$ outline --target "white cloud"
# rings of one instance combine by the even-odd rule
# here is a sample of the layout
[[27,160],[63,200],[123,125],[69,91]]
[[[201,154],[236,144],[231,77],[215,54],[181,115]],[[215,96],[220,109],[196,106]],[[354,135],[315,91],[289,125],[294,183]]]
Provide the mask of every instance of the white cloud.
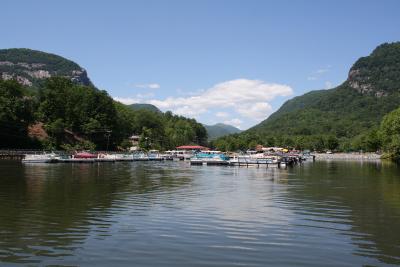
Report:
[[139,103],[141,100],[137,98],[131,97],[125,97],[127,98],[121,97],[113,97],[114,100],[122,103],[127,105],[137,103]]
[[154,89],[159,89],[161,86],[157,83],[151,83],[147,84],[135,84],[134,87],[139,88]]
[[241,125],[243,122],[243,121],[237,118],[235,118],[230,120],[226,120],[222,123],[226,124],[231,125],[239,129],[241,129]]
[[140,93],[136,95],[136,98],[143,99],[141,100],[152,98],[155,96],[154,93],[148,93],[144,94]]
[[313,71],[309,77],[307,77],[307,80],[312,81],[313,81],[317,80],[330,71],[331,65],[327,65],[325,68],[321,68],[314,71]]
[[221,118],[225,118],[229,117],[229,114],[227,112],[218,112],[214,115],[217,115],[215,116]]
[[256,102],[258,103],[250,104],[246,104],[242,106],[237,109],[237,112],[244,117],[251,118],[258,121],[261,120],[265,119],[266,117],[272,113],[272,108],[270,104],[269,103],[261,102]]
[[143,94],[139,93],[132,97],[113,97],[113,99],[124,104],[142,103],[146,101],[148,99],[154,97],[154,93],[149,93]]
[[333,88],[333,86],[332,82],[328,81],[326,81],[325,84],[325,89],[329,89]]
[[[268,102],[278,97],[285,97],[293,94],[292,88],[286,85],[270,83],[266,83],[260,80],[237,79],[220,83],[194,96],[182,97],[169,97],[164,100],[151,100],[147,102],[165,110],[171,110],[175,113],[192,117],[206,112],[210,109],[215,108],[222,109],[227,108],[231,108],[243,116],[255,120],[259,119],[261,112],[256,111],[257,108],[261,108],[263,112],[272,108]],[[263,118],[269,115],[264,113]]]
[[323,69],[319,69],[315,72],[318,74],[322,74],[327,72],[330,70],[327,68],[321,68]]

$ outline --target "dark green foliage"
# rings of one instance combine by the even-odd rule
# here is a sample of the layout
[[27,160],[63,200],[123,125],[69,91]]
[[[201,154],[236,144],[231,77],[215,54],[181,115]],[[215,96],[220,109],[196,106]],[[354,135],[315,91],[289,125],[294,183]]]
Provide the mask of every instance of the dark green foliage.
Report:
[[380,128],[384,148],[390,158],[392,158],[396,160],[400,160],[400,107],[385,116],[382,121]]
[[217,138],[223,136],[235,133],[238,133],[242,131],[230,125],[225,124],[221,123],[218,123],[214,125],[204,125],[204,126],[206,129],[208,134],[209,140],[212,140]]
[[15,81],[4,81],[0,80],[0,148],[9,147],[14,147],[23,148],[33,144],[27,134],[29,124],[34,121],[33,113],[34,107],[34,102],[31,97],[27,95],[23,88]]
[[[45,128],[55,140],[56,146],[60,145],[66,141],[64,137],[64,130],[68,130],[86,138],[97,144],[101,148],[106,148],[109,140],[103,136],[109,131],[113,131],[117,128],[115,119],[117,116],[117,112],[114,106],[112,98],[104,91],[100,91],[92,87],[77,85],[67,79],[59,77],[53,77],[46,81],[44,88],[40,89],[38,96],[39,106],[37,114],[39,120],[45,124]],[[113,139],[111,141],[118,141]]]
[[[132,134],[141,135],[141,141],[140,146],[146,149],[154,148],[159,149],[173,149],[177,146],[187,144],[199,144],[206,145],[207,135],[206,129],[200,124],[193,119],[189,119],[181,116],[174,115],[169,111],[164,113],[158,112],[144,108],[145,109],[132,109],[131,106],[126,106],[117,102],[115,104],[117,108],[118,112],[119,127],[117,132],[124,136],[128,136]],[[122,147],[127,146],[126,140],[120,143]]]

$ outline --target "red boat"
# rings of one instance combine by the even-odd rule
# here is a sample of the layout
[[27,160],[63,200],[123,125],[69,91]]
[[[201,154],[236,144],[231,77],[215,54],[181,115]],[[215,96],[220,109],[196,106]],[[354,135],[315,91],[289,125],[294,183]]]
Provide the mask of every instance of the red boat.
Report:
[[74,158],[85,159],[90,159],[97,158],[97,155],[87,152],[79,152],[74,154]]

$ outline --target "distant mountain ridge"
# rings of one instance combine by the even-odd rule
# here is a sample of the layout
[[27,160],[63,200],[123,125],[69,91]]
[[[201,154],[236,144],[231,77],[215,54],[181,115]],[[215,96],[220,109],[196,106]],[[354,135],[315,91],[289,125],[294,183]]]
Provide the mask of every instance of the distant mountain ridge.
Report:
[[208,139],[211,140],[227,135],[241,132],[241,130],[233,126],[221,123],[216,123],[218,124],[210,125],[205,125],[203,124],[207,131],[208,135]]
[[160,109],[158,109],[155,105],[143,103],[133,103],[135,104],[127,105],[133,110],[146,110],[153,111],[158,113],[162,113]]
[[43,80],[55,76],[63,76],[78,84],[89,86],[93,86],[93,85],[88,76],[86,70],[81,67],[76,63],[72,61],[57,55],[40,51],[23,48],[14,48],[12,49],[0,49],[0,77],[4,80],[16,79],[21,85],[32,87],[38,87]]

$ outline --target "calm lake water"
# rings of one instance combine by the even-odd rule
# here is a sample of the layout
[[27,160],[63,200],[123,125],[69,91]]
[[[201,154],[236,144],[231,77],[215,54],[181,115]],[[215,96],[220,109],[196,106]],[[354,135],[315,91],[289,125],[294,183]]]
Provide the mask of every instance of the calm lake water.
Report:
[[288,169],[191,166],[183,162],[145,163],[136,162],[127,163],[23,165],[15,161],[0,161],[0,265],[11,266],[21,264],[34,265],[149,266],[358,266],[364,265],[381,266],[400,265],[400,168],[396,165],[372,162],[311,162]]

